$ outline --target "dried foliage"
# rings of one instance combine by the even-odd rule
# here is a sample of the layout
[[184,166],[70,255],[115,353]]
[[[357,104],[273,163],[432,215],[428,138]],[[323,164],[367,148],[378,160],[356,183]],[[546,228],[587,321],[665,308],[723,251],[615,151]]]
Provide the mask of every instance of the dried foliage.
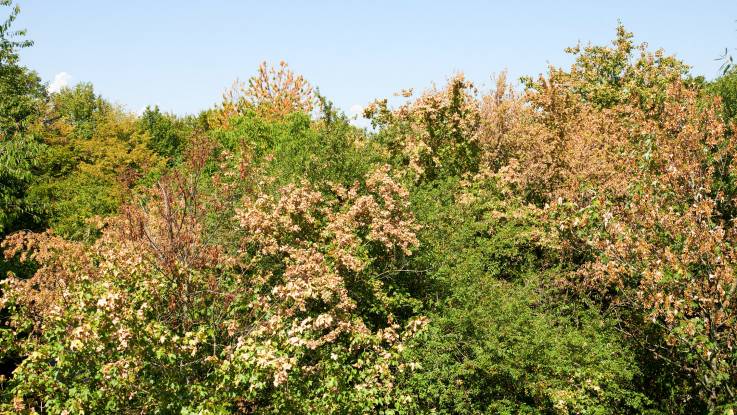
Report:
[[[614,317],[623,336],[652,361],[679,375],[689,391],[673,402],[677,406],[715,410],[733,401],[737,382],[735,342],[737,311],[733,306],[735,291],[734,267],[735,225],[735,149],[730,126],[725,124],[720,102],[704,94],[699,83],[687,77],[687,66],[660,51],[648,52],[646,44],[635,45],[630,34],[620,26],[612,46],[580,46],[567,50],[577,58],[570,69],[551,68],[546,76],[523,79],[525,91],[517,94],[501,75],[493,92],[479,98],[460,77],[452,79],[445,91],[433,91],[392,111],[385,100],[376,102],[366,112],[382,130],[377,134],[399,166],[407,166],[419,179],[430,180],[439,176],[488,171],[525,200],[543,208],[551,238],[560,238],[561,263],[572,268],[557,282],[574,294],[594,301],[604,314]],[[452,163],[464,162],[438,174]]]
[[258,115],[268,119],[278,119],[294,112],[310,113],[315,107],[316,99],[311,85],[301,76],[290,70],[286,62],[280,61],[278,68],[268,65],[265,61],[259,66],[258,74],[250,78],[247,83],[237,81],[225,92],[221,109],[218,115],[220,124],[227,127],[229,119],[237,115],[241,115],[250,110],[256,111]]
[[[622,316],[622,329],[636,341],[643,340],[647,349],[688,375],[712,410],[720,403],[733,399],[732,385],[737,382],[733,346],[735,342],[734,273],[734,164],[735,146],[721,118],[719,103],[705,98],[682,77],[683,66],[659,53],[649,55],[642,46],[636,62],[630,62],[631,36],[621,29],[613,48],[574,49],[573,53],[581,54],[570,72],[553,69],[548,76],[530,84],[525,99],[528,105],[511,104],[518,108],[516,117],[503,118],[505,109],[499,103],[490,107],[492,120],[504,119],[507,138],[500,146],[499,127],[483,132],[495,156],[510,160],[498,170],[501,177],[536,203],[546,205],[557,232],[563,232],[572,258],[584,264],[570,279],[577,290],[591,290],[608,311]],[[630,320],[626,315],[639,310],[645,321]],[[652,329],[663,337],[652,339]]]
[[[1,89],[27,80],[32,87],[10,101],[17,114],[0,105],[1,147],[0,231],[32,228],[4,236],[1,270],[14,269],[0,280],[0,413],[78,413],[431,413],[672,414],[733,412],[737,382],[737,253],[737,178],[733,73],[709,85],[688,75],[688,66],[661,51],[651,52],[620,25],[612,45],[569,48],[575,64],[522,80],[524,90],[515,89],[501,73],[492,92],[481,93],[462,74],[415,97],[410,89],[400,93],[407,100],[396,108],[379,99],[365,109],[375,130],[357,129],[283,62],[276,68],[261,64],[257,75],[227,91],[220,107],[183,119],[150,108],[138,119],[97,96],[89,83],[46,96],[35,74],[18,65],[16,48],[28,45],[9,30],[17,9],[0,29],[1,63],[14,77],[0,78]],[[317,99],[323,115],[314,119]]]
[[[382,127],[380,138],[396,162],[408,167],[417,180],[430,180],[445,175],[476,171],[478,167],[479,153],[479,143],[475,133],[480,122],[479,107],[474,86],[461,73],[449,80],[447,85],[441,91],[434,88],[394,110],[388,109],[387,100],[378,100],[367,107],[364,114],[377,127]],[[411,97],[412,91],[402,91],[405,97]]]
[[230,232],[240,236],[240,249],[229,256],[225,248],[208,242],[206,221],[211,198],[222,198],[227,192],[202,193],[201,184],[203,168],[212,148],[205,141],[196,148],[188,168],[163,178],[118,218],[108,221],[101,238],[90,247],[48,234],[19,233],[5,241],[6,255],[36,262],[39,270],[28,280],[11,277],[4,281],[2,305],[12,311],[7,333],[20,353],[29,354],[14,372],[12,410],[150,413],[181,403],[175,397],[187,395],[189,411],[276,411],[286,408],[305,413],[331,412],[343,406],[367,410],[397,406],[407,397],[394,389],[394,375],[408,364],[401,359],[402,344],[426,324],[422,318],[397,320],[386,277],[398,271],[417,245],[416,225],[409,209],[407,192],[390,177],[388,167],[377,170],[366,179],[365,187],[336,188],[331,198],[307,187],[287,186],[276,196],[248,196],[232,222],[241,224]]

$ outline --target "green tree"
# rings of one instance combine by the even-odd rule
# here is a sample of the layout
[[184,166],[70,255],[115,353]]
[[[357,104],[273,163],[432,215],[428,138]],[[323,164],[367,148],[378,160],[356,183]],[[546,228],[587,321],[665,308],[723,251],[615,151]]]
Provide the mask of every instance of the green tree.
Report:
[[45,90],[37,74],[19,64],[18,50],[32,45],[31,41],[23,38],[25,30],[14,30],[12,26],[19,12],[18,6],[13,6],[9,0],[1,0],[0,4],[1,8],[10,7],[10,14],[0,26],[0,98],[0,163],[0,236],[13,229],[32,226],[32,207],[27,204],[24,197],[28,186],[33,177],[32,168],[41,148],[29,129],[38,121],[41,106],[46,98]]
[[723,113],[725,124],[729,127],[731,127],[731,123],[737,119],[737,70],[730,70],[709,84],[708,89],[711,93],[717,96],[721,99]]
[[639,370],[633,351],[628,349],[615,327],[616,321],[607,317],[556,287],[555,277],[565,272],[557,247],[559,243],[548,232],[541,210],[528,206],[517,196],[504,190],[494,178],[463,181],[452,177],[416,188],[412,198],[422,230],[419,234],[421,247],[413,268],[423,272],[423,279],[427,280],[425,303],[431,307],[429,328],[414,340],[408,349],[409,361],[416,361],[421,365],[400,383],[416,398],[411,413],[468,414],[545,414],[549,413],[606,414],[637,413],[647,408],[649,402],[637,388]]
[[52,121],[43,130],[43,140],[47,150],[40,156],[35,178],[29,189],[27,200],[38,206],[44,207],[43,214],[45,225],[52,228],[61,235],[75,239],[91,239],[97,234],[88,220],[96,216],[108,216],[116,213],[129,188],[135,186],[139,179],[146,178],[147,174],[164,169],[164,161],[148,147],[149,136],[140,130],[136,117],[115,106],[96,94],[92,85],[88,83],[81,83],[71,88],[65,88],[52,95],[50,112]]
[[0,26],[0,94],[3,98],[0,102],[0,138],[7,139],[16,133],[24,131],[29,125],[40,113],[40,105],[46,97],[45,89],[36,73],[20,65],[19,61],[18,50],[31,46],[33,42],[24,38],[26,30],[14,30],[12,26],[20,11],[19,6],[12,6],[11,0],[0,0],[0,7],[10,7],[10,14]]
[[158,106],[151,107],[147,106],[139,120],[141,129],[149,135],[148,142],[148,147],[161,156],[174,160],[180,156],[183,147],[185,143],[187,131],[182,131],[182,127],[178,128],[176,119],[173,115],[164,114],[160,111]]

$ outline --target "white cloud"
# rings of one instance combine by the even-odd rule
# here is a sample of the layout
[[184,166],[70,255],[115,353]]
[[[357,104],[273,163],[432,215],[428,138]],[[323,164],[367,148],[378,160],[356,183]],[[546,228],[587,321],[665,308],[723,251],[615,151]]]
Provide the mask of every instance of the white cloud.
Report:
[[60,72],[55,75],[53,80],[48,87],[48,91],[51,93],[59,92],[62,88],[68,86],[70,81],[73,77],[71,75],[65,72]]

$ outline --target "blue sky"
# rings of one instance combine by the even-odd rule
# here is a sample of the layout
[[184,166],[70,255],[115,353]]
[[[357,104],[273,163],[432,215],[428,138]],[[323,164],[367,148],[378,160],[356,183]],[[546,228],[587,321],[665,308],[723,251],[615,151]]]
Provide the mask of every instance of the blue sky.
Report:
[[483,88],[491,85],[490,77],[506,69],[512,78],[544,72],[548,64],[567,65],[572,61],[562,50],[579,42],[607,43],[612,39],[618,18],[641,41],[679,57],[694,67],[692,72],[712,78],[718,74],[719,63],[714,60],[726,47],[737,48],[737,1],[487,1],[207,1],[157,1],[153,0],[95,1],[18,0],[22,10],[17,27],[25,27],[35,46],[22,52],[23,63],[39,72],[45,81],[61,83],[92,82],[99,93],[135,112],[149,104],[157,104],[164,110],[181,114],[197,112],[219,102],[221,94],[236,78],[245,79],[254,74],[261,60],[277,63],[283,59],[347,112],[405,88],[423,89],[461,70]]

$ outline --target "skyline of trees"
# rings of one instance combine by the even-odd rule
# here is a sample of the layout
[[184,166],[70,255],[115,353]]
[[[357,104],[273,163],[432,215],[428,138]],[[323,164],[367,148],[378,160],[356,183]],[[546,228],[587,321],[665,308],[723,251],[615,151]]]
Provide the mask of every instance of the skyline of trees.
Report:
[[360,128],[285,63],[261,65],[247,82],[233,85],[218,105],[190,117],[164,113],[155,105],[133,115],[99,95],[89,82],[49,93],[36,73],[21,64],[17,50],[33,45],[12,25],[19,10],[8,0],[0,0],[9,17],[0,27],[0,351],[0,413],[140,413],[223,414],[227,413],[538,414],[732,414],[737,406],[737,164],[737,72],[731,69],[712,82],[691,73],[684,61],[634,42],[633,35],[620,25],[611,44],[568,48],[574,64],[522,79],[523,88],[514,88],[502,73],[491,91],[481,91],[460,73],[418,95],[406,90],[399,106],[379,98],[364,110],[373,128]]

